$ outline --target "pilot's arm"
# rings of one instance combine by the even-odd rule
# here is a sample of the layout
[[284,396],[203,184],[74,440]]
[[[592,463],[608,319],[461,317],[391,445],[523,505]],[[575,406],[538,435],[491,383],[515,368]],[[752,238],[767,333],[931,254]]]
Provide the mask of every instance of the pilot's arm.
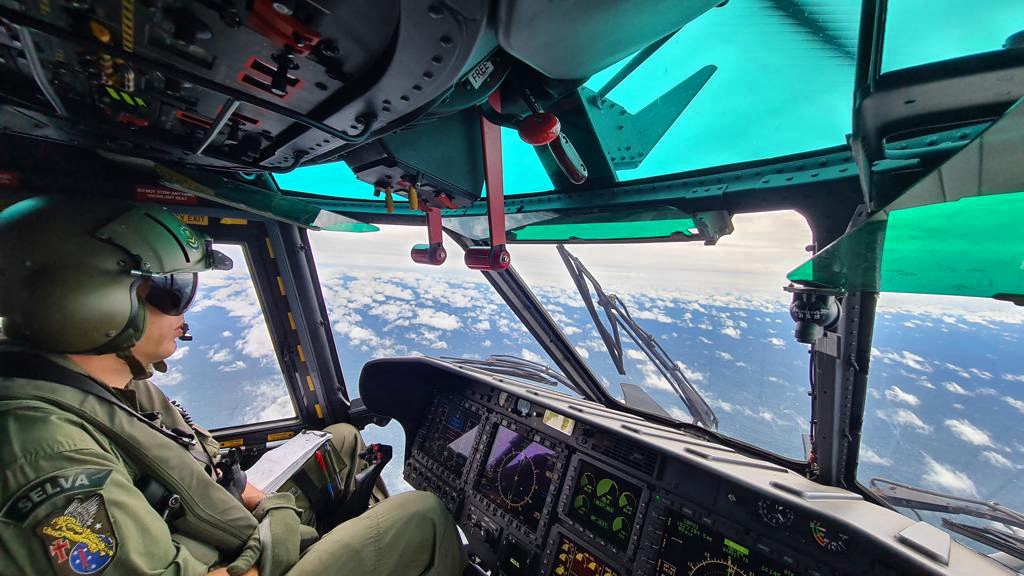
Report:
[[21,401],[0,403],[0,552],[0,575],[46,574],[71,575],[82,573],[115,575],[128,574],[207,576],[209,564],[198,559],[172,539],[167,525],[135,487],[128,467],[107,439],[73,416],[43,403]]

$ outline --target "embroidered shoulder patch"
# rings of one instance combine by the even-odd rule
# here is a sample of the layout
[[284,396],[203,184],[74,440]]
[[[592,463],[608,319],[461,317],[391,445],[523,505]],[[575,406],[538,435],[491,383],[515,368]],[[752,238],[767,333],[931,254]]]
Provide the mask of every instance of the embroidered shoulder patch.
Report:
[[0,519],[23,525],[38,508],[60,496],[98,491],[104,486],[112,471],[104,468],[83,467],[63,470],[38,479],[26,486],[10,499],[0,512]]
[[109,566],[117,551],[116,537],[102,494],[95,494],[84,498],[75,498],[65,510],[59,511],[43,520],[38,526],[36,531],[42,538],[48,554],[58,576],[68,576],[79,574],[100,574]]

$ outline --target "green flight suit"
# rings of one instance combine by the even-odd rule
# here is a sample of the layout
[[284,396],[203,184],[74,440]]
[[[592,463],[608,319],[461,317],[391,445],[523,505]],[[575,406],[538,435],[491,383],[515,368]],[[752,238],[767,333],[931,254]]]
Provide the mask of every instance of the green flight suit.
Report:
[[[155,511],[135,485],[143,467],[95,426],[67,409],[34,398],[19,398],[19,391],[46,387],[33,380],[0,378],[0,575],[73,574],[205,575],[208,570],[234,562],[237,551],[226,553],[228,537],[191,538],[180,533]],[[296,576],[342,574],[461,575],[466,559],[453,521],[433,494],[413,492],[389,498],[358,517],[335,528],[310,547],[286,574]],[[241,508],[218,495],[214,500],[225,510],[225,517],[238,517],[248,531],[257,523]],[[222,487],[198,471],[184,475],[193,483],[189,490],[223,491]],[[81,369],[63,355],[44,355],[81,374]],[[150,392],[134,386],[137,399]],[[167,444],[155,430],[153,435]]]

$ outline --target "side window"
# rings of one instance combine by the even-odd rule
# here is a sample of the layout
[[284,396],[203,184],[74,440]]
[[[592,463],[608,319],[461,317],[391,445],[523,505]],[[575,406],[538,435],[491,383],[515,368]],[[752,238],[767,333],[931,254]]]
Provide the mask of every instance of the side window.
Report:
[[[365,363],[376,358],[415,355],[484,359],[493,354],[509,354],[557,368],[528,331],[479,272],[469,270],[463,265],[461,250],[448,239],[449,261],[441,267],[419,265],[410,261],[409,250],[413,245],[424,241],[426,232],[424,228],[391,226],[371,234],[342,234],[322,232],[309,235],[348,391],[352,399],[359,396],[359,373]],[[378,442],[393,445],[396,456],[405,453],[405,437],[401,426],[394,421],[384,428],[370,426],[362,432],[367,443]],[[397,492],[412,489],[401,477],[402,465],[392,463],[383,472],[390,491]]]
[[178,342],[178,350],[167,361],[170,370],[164,374],[158,374],[152,379],[169,397],[181,403],[197,424],[210,429],[215,429],[295,418],[297,414],[295,405],[287,387],[253,281],[244,248],[238,245],[218,244],[216,248],[232,258],[235,267],[229,271],[208,271],[200,274],[198,290],[195,301],[185,316],[194,340],[190,342]]
[[[1024,435],[1021,424],[1024,413],[1024,360],[1019,351],[1024,332],[1024,310],[1005,303],[964,297],[882,294],[878,303],[857,480],[867,487],[877,477],[958,496],[996,502],[1017,510],[1024,509]],[[939,514],[920,511],[925,520],[941,525]],[[971,522],[968,517],[949,517],[954,520]],[[905,511],[914,518],[918,513]]]

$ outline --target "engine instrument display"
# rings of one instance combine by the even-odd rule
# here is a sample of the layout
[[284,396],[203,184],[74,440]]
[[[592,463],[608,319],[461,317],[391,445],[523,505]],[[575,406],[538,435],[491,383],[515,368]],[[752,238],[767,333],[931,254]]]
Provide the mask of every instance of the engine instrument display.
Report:
[[759,553],[752,552],[748,547],[679,514],[673,511],[668,516],[656,569],[656,576],[716,576],[720,575],[739,576],[794,576],[797,574]]
[[549,576],[618,576],[617,572],[589,551],[567,536],[561,534],[561,539],[554,563]]
[[537,528],[552,485],[557,453],[543,445],[533,441],[504,426],[498,426],[479,484],[479,492],[488,500],[521,522],[532,532]]
[[474,443],[478,433],[481,416],[449,399],[443,399],[437,404],[435,417],[431,419],[432,424],[420,448],[424,454],[454,476],[460,476],[472,454]]
[[568,517],[624,552],[627,547],[637,514],[638,500],[641,494],[641,488],[637,485],[581,459],[573,482],[573,490],[567,512]]

